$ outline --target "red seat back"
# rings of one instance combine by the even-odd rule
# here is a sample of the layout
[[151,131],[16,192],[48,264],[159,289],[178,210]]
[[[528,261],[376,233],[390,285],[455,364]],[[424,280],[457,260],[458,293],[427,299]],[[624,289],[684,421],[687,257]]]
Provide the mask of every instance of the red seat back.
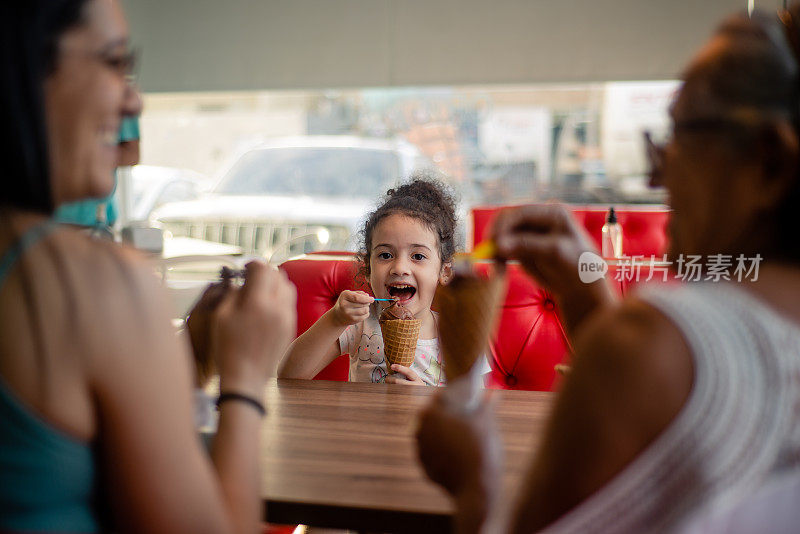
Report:
[[[627,206],[622,208],[615,209],[620,224],[623,230],[623,251],[628,256],[641,255],[649,258],[652,255],[660,256],[666,251],[666,226],[669,216],[668,209],[643,206]],[[599,249],[601,242],[601,229],[605,221],[607,207],[587,207],[570,206],[573,215],[583,226]],[[472,221],[472,246],[488,238],[489,231],[492,222],[497,213],[502,207],[493,206],[489,207],[476,207],[471,211]]]
[[[353,289],[370,290],[358,273],[357,264],[352,253],[317,253],[305,255],[301,258],[286,261],[279,268],[284,271],[297,288],[297,336],[303,333],[327,311],[334,306],[339,295],[343,290]],[[332,362],[314,378],[318,379],[347,381],[349,361],[348,356],[341,356]]]

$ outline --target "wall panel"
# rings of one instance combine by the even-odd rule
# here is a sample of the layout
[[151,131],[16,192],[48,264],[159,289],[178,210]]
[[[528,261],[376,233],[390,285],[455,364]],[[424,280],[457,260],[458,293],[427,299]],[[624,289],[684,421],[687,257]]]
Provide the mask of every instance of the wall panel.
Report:
[[130,18],[134,40],[145,52],[140,77],[145,91],[200,91],[420,85],[491,84],[571,81],[636,80],[673,78],[724,15],[746,7],[746,0],[256,0],[123,0]]

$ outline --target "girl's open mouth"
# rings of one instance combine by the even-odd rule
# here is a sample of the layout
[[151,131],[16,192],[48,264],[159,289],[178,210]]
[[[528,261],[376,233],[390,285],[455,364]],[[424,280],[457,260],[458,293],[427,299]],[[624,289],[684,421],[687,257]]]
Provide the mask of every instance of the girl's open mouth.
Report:
[[409,300],[413,297],[416,292],[416,288],[409,284],[393,284],[387,287],[388,292],[391,297],[396,298],[399,302],[403,302]]

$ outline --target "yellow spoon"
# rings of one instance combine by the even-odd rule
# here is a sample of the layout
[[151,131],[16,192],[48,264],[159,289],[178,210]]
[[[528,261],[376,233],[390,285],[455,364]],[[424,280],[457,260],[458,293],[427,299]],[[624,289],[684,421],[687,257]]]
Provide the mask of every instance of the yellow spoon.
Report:
[[492,240],[485,240],[475,246],[472,251],[471,255],[471,259],[476,260],[484,260],[493,259],[496,254],[496,246]]

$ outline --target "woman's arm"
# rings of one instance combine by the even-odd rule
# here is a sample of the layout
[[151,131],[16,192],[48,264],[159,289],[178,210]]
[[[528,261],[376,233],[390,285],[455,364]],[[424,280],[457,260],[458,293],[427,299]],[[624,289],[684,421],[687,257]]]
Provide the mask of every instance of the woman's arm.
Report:
[[[216,365],[220,376],[220,393],[242,394],[263,402],[265,380],[275,375],[280,358],[296,330],[296,291],[284,273],[262,263],[251,263],[246,266],[245,284],[240,290],[228,291],[213,314],[212,343]],[[262,475],[257,459],[255,470],[252,464],[260,455],[259,447],[260,439],[250,432],[261,433],[261,416],[253,406],[237,401],[228,401],[221,405],[218,431],[212,447],[212,457],[231,516],[235,521],[239,518],[262,517],[263,506],[260,492]]]
[[[149,267],[125,257],[106,258],[97,265],[92,282],[103,299],[98,299],[86,326],[95,336],[88,374],[96,404],[104,473],[119,527],[129,531],[188,532],[257,532],[262,518],[258,453],[261,419],[257,411],[242,402],[224,403],[211,464],[203,451],[192,423],[191,396],[191,360],[185,345],[180,344],[169,325],[166,310],[170,308]],[[264,266],[249,267],[246,287],[231,294],[223,304],[214,339],[222,388],[262,398],[265,382],[290,338],[294,325],[293,288],[277,273]]]
[[[677,415],[688,397],[692,385],[693,367],[689,350],[678,330],[663,315],[644,303],[629,301],[618,308],[608,309],[588,322],[577,340],[573,369],[556,401],[541,442],[508,523],[512,532],[534,532],[553,522],[598,490],[615,476],[655,439]],[[470,418],[448,413],[434,405],[423,412],[419,437],[420,457],[430,476],[445,487],[456,499],[462,532],[503,532],[507,524],[499,495],[492,488],[499,486],[487,475],[479,476],[489,454],[487,423],[480,418]],[[475,495],[483,495],[490,504],[483,515],[476,518],[473,505],[458,505]],[[453,454],[453,450],[472,451],[480,459],[469,462],[456,461],[465,453]],[[446,428],[446,424],[460,424],[463,428],[456,436],[436,430]]]
[[617,309],[609,310],[591,320],[576,341],[576,353],[573,368],[556,402],[516,507],[511,532],[529,532],[542,528],[563,515],[597,491],[618,474],[662,432],[677,415],[689,396],[693,380],[693,366],[689,349],[677,328],[662,314],[641,301],[629,300]]
[[490,400],[483,402],[474,412],[454,411],[440,393],[421,413],[417,434],[419,458],[429,478],[444,487],[453,497],[455,508],[453,531],[458,534],[472,534],[481,532],[500,533],[506,531],[502,521],[502,505],[499,501],[501,484],[500,475],[502,468],[502,444],[494,416],[494,403]]

